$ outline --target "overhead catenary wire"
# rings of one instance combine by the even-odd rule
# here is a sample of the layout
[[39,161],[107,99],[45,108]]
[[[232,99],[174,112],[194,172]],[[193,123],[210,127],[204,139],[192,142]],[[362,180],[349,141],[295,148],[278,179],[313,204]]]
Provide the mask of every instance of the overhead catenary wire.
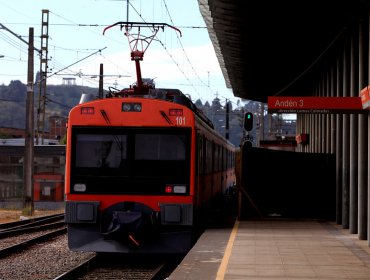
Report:
[[[177,67],[183,77],[185,77],[186,83],[191,87],[193,92],[196,95],[193,97],[199,96],[201,100],[205,100],[205,94],[208,94],[208,88],[211,92],[214,92],[213,85],[204,80],[195,68],[183,44],[183,40],[178,37],[180,56],[183,54],[182,58],[175,52],[172,51],[172,42],[169,43],[161,37],[159,42],[161,47],[163,48],[175,67]],[[58,61],[60,51],[75,52],[77,57],[82,53],[90,51],[81,47],[77,49],[65,47],[51,42],[49,46],[55,49],[55,55],[51,56],[49,66],[50,73],[58,72],[59,73],[68,73],[81,78],[81,82],[86,80],[90,83],[97,83],[96,80],[88,79],[88,77],[79,75],[82,69],[78,70],[72,69],[73,67],[60,71],[66,66],[66,61],[62,62]],[[77,26],[84,30],[88,30],[93,33],[101,37],[101,29],[98,27],[107,26],[98,22],[94,22],[90,23],[78,22],[69,19],[68,17],[62,16],[57,12],[51,10],[50,13],[54,16],[60,19],[58,23],[49,22],[50,26],[69,26],[73,28]],[[123,76],[122,71],[121,64],[114,59],[109,59],[109,56],[100,54],[101,57],[111,65],[114,65],[119,73]],[[175,23],[170,13],[168,3],[161,0],[162,5],[159,7],[167,18],[170,17],[171,23]],[[135,4],[139,5],[137,1],[130,4],[130,8],[135,9],[137,14],[141,15],[142,12],[148,12],[146,3],[138,10],[131,4]],[[206,29],[206,26],[199,26],[184,25],[176,27],[182,28],[195,29]],[[117,43],[122,44],[121,38],[113,39],[108,36],[105,37]],[[207,93],[203,93],[201,87],[207,88]],[[158,13],[153,10],[153,16],[158,16]],[[11,24],[23,24],[21,22]],[[26,18],[23,22],[24,23],[28,21]],[[157,1],[156,4],[156,8],[158,8]],[[140,10],[145,7],[144,11]],[[86,70],[82,70],[82,72],[86,72]],[[100,30],[96,30],[97,27]]]
[[[90,32],[100,37],[102,36],[102,34],[101,30],[97,31],[89,28],[87,27],[96,27],[105,26],[107,25],[93,24],[80,24],[73,21],[52,11],[50,11],[50,13],[59,18],[63,20],[68,22],[68,24],[54,24],[57,25],[66,25],[73,26],[73,27],[77,26],[85,28]],[[56,46],[53,46],[58,49],[63,50],[74,52],[79,52],[86,53],[91,49],[73,49]],[[127,73],[121,66],[108,60],[106,56],[103,56],[103,58],[111,63],[115,66],[117,70]],[[108,36],[107,37],[108,39],[117,43],[121,44],[121,42],[115,39]],[[57,63],[58,67],[58,71],[56,72],[61,73],[60,69],[64,68],[61,63]],[[79,72],[75,71],[71,70],[72,71],[68,73],[75,73],[77,77]],[[78,77],[83,80],[87,80],[89,79],[82,77]],[[121,76],[125,76],[127,74],[121,74]],[[53,60],[54,62],[54,57]],[[66,70],[68,69],[63,69]]]
[[[187,52],[186,52],[181,40],[180,39],[178,34],[176,32],[176,35],[186,59],[191,67],[191,68],[198,79],[203,85],[209,87],[209,85],[202,80],[196,71],[190,60],[188,55]],[[165,0],[162,0],[166,9],[166,11],[169,17],[172,24],[173,26],[174,24],[174,23],[170,14]]]
[[[47,76],[47,78],[54,76],[56,74],[68,69],[69,68],[74,65],[94,55],[97,53],[102,53],[100,52],[108,47],[104,47],[103,49],[99,49],[99,50],[75,62],[70,65],[65,67],[60,64],[59,65],[60,69]],[[9,36],[5,36],[0,31],[0,37],[2,38],[7,42],[14,47],[18,48],[18,46],[17,41],[12,38]],[[17,34],[11,30],[0,23],[0,27],[19,39],[22,42],[28,46],[28,42],[23,39]],[[28,52],[26,48],[21,44],[21,49],[25,54]],[[40,50],[34,47],[34,48],[39,54],[40,56]]]
[[[17,38],[17,40],[7,35],[3,32],[1,32],[1,29],[6,29],[2,26],[0,26],[0,40],[2,40],[12,47],[19,50],[21,54],[28,54],[27,48],[26,46],[18,41],[20,40],[26,43],[26,41],[21,38],[25,36],[20,36],[14,33]],[[52,62],[54,72],[60,73],[60,72],[64,71],[78,75],[78,72],[67,68],[65,65],[57,60],[56,57],[51,57],[48,59],[53,61]],[[49,45],[57,49],[68,51],[68,48],[59,47],[53,44]],[[75,50],[69,49],[69,51],[80,52],[84,52],[87,50],[81,50],[79,49]],[[68,21],[65,17],[58,16],[56,13],[50,12],[62,19]],[[93,80],[89,80],[90,83],[98,83]],[[118,71],[119,67],[116,63],[115,66]],[[10,9],[14,10],[18,13],[19,12],[6,5]],[[76,25],[71,20],[71,25]],[[37,48],[34,49],[38,52],[40,51]],[[22,60],[22,55],[20,55],[20,60]],[[37,68],[37,59],[35,65]],[[101,36],[101,31],[98,35]],[[88,80],[88,79],[80,77],[83,79]],[[8,76],[14,76],[13,74]],[[53,76],[54,74],[48,75]],[[50,70],[53,68],[48,68]],[[35,25],[33,22],[32,25]],[[95,34],[98,34],[96,31]],[[40,25],[42,24],[35,24]],[[121,75],[124,76],[124,74]],[[2,60],[5,61],[7,60]]]
[[[80,24],[66,18],[52,11],[50,11],[50,13],[61,19],[62,19],[68,22],[68,23],[63,24],[65,23],[54,24],[54,25],[77,26],[89,27],[94,26],[94,27],[101,26],[103,25],[98,24]],[[180,70],[180,71],[184,76],[189,83],[192,84],[189,78],[183,70],[181,69],[179,64],[175,59],[170,53],[163,42],[161,42],[161,44],[164,48],[175,64]],[[60,72],[64,68],[61,63],[57,62],[55,58],[50,59],[53,61],[54,65],[54,71],[56,67],[57,68],[57,72]],[[182,48],[189,63],[194,72],[195,73],[196,73],[194,67],[192,66],[190,61],[181,43]],[[130,2],[131,7],[135,10],[135,12],[141,15],[135,8]],[[64,48],[58,47],[54,45],[54,47],[66,50],[66,48]],[[198,93],[197,89],[193,86],[194,91]],[[14,46],[12,47],[16,47],[16,44],[9,42]],[[166,5],[167,12],[169,15],[169,12],[167,7]],[[91,32],[96,33],[96,32],[89,29]],[[26,52],[25,48],[22,52]],[[172,18],[171,17],[171,22],[173,22]],[[205,84],[202,80],[201,83]],[[194,28],[196,27],[188,27],[190,28]],[[198,27],[196,28],[201,28],[202,27]]]
[[[28,42],[21,37],[23,36],[20,36],[11,30],[1,23],[0,24],[0,29],[3,29],[10,33],[14,36],[18,38],[21,41],[27,45],[28,45]],[[41,52],[38,48],[34,47],[32,48],[40,54]]]
[[72,66],[94,55],[95,55],[95,54],[100,52],[107,48],[108,47],[103,47],[105,48],[100,49],[97,51],[77,61],[56,72],[55,72],[52,74],[48,76],[47,77],[47,78],[51,78],[50,77],[55,75],[55,74],[59,73],[64,70],[71,67]]
[[[200,98],[201,98],[200,94],[194,85],[191,81],[189,77],[188,77],[183,69],[181,69],[179,63],[175,60],[174,56],[170,53],[165,44],[156,36],[156,41],[158,41],[164,49],[178,69],[182,74],[186,80],[187,80],[199,97]],[[143,21],[145,23],[147,22],[132,4],[131,1],[129,4],[136,13]],[[177,36],[179,36],[176,32],[176,35],[179,41],[181,42],[180,38]],[[173,23],[172,19],[171,18],[171,22],[173,26],[175,26]],[[184,50],[183,47],[182,49]],[[190,63],[190,60],[189,61]]]

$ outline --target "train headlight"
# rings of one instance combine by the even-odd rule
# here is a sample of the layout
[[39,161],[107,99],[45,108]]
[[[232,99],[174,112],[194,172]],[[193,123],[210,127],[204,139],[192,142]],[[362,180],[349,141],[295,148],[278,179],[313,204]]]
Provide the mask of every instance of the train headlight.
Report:
[[86,184],[82,184],[81,183],[77,184],[74,184],[73,189],[75,192],[85,192],[86,190]]
[[186,186],[184,185],[176,185],[174,186],[173,187],[173,192],[176,193],[186,193]]
[[187,193],[186,192],[186,185],[166,185],[165,190],[166,193],[183,194]]
[[129,103],[123,103],[122,106],[122,111],[127,112],[131,110],[131,104]]
[[141,112],[142,110],[142,105],[143,104],[139,103],[123,102],[122,105],[122,111],[125,112]]
[[141,103],[134,103],[133,107],[133,111],[137,112],[141,112],[142,108],[142,107]]

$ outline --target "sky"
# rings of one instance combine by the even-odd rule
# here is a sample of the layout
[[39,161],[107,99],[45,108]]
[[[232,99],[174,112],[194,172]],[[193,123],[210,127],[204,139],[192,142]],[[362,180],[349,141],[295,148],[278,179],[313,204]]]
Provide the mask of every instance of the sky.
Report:
[[[62,0],[11,0],[0,0],[0,23],[27,42],[30,27],[34,27],[34,47],[41,49],[41,34],[42,10],[49,10],[48,45],[48,84],[62,84],[64,78],[76,78],[76,85],[98,87],[98,77],[100,64],[104,64],[104,88],[112,87],[125,88],[136,81],[135,65],[130,56],[130,48],[128,39],[117,25],[103,33],[105,27],[120,21],[141,22],[166,23],[176,27],[181,31],[181,35],[175,30],[168,27],[159,30],[155,38],[145,51],[144,59],[141,63],[142,77],[154,79],[157,88],[178,88],[185,94],[190,95],[194,102],[199,99],[204,103],[218,97],[223,105],[227,98],[232,102],[234,108],[239,98],[234,97],[231,89],[227,88],[203,19],[200,13],[197,0],[129,0]],[[28,46],[8,31],[0,28],[0,84],[8,85],[11,80],[18,80],[27,83]],[[35,51],[34,73],[40,70],[40,58]],[[152,36],[152,31],[148,28],[140,28],[140,34],[145,37]],[[131,34],[137,34],[139,29],[132,29]]]

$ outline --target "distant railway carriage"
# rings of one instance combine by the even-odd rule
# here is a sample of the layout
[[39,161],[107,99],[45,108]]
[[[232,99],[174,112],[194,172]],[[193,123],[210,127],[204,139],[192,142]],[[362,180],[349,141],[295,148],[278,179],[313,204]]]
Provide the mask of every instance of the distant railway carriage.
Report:
[[154,83],[141,80],[139,61],[143,59],[144,50],[140,51],[137,47],[153,39],[157,31],[169,25],[163,24],[135,23],[119,22],[109,27],[120,25],[129,38],[131,28],[146,26],[155,31],[153,36],[128,40],[135,46],[131,51],[131,59],[135,61],[137,72],[137,83],[128,89],[112,91],[104,98],[79,105],[71,110],[68,121],[65,182],[66,208],[66,221],[68,225],[68,242],[70,249],[82,251],[134,253],[152,252],[165,253],[183,253],[189,250],[195,240],[204,215],[221,207],[223,195],[235,184],[234,160],[235,147],[214,130],[212,124],[195,106],[186,96],[176,89],[155,89]]

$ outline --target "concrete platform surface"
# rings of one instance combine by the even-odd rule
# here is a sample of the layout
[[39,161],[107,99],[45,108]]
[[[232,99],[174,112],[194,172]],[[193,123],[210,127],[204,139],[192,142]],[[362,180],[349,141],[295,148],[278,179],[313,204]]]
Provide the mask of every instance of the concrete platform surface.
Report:
[[370,248],[365,240],[359,240],[356,234],[350,234],[335,223],[314,221],[260,220],[262,221],[236,221],[233,228],[210,229],[205,232],[182,262],[169,278],[171,280],[199,279],[236,280],[242,279],[273,280],[293,279],[302,280],[317,279],[322,280],[345,279],[352,280],[357,279],[370,280]]

